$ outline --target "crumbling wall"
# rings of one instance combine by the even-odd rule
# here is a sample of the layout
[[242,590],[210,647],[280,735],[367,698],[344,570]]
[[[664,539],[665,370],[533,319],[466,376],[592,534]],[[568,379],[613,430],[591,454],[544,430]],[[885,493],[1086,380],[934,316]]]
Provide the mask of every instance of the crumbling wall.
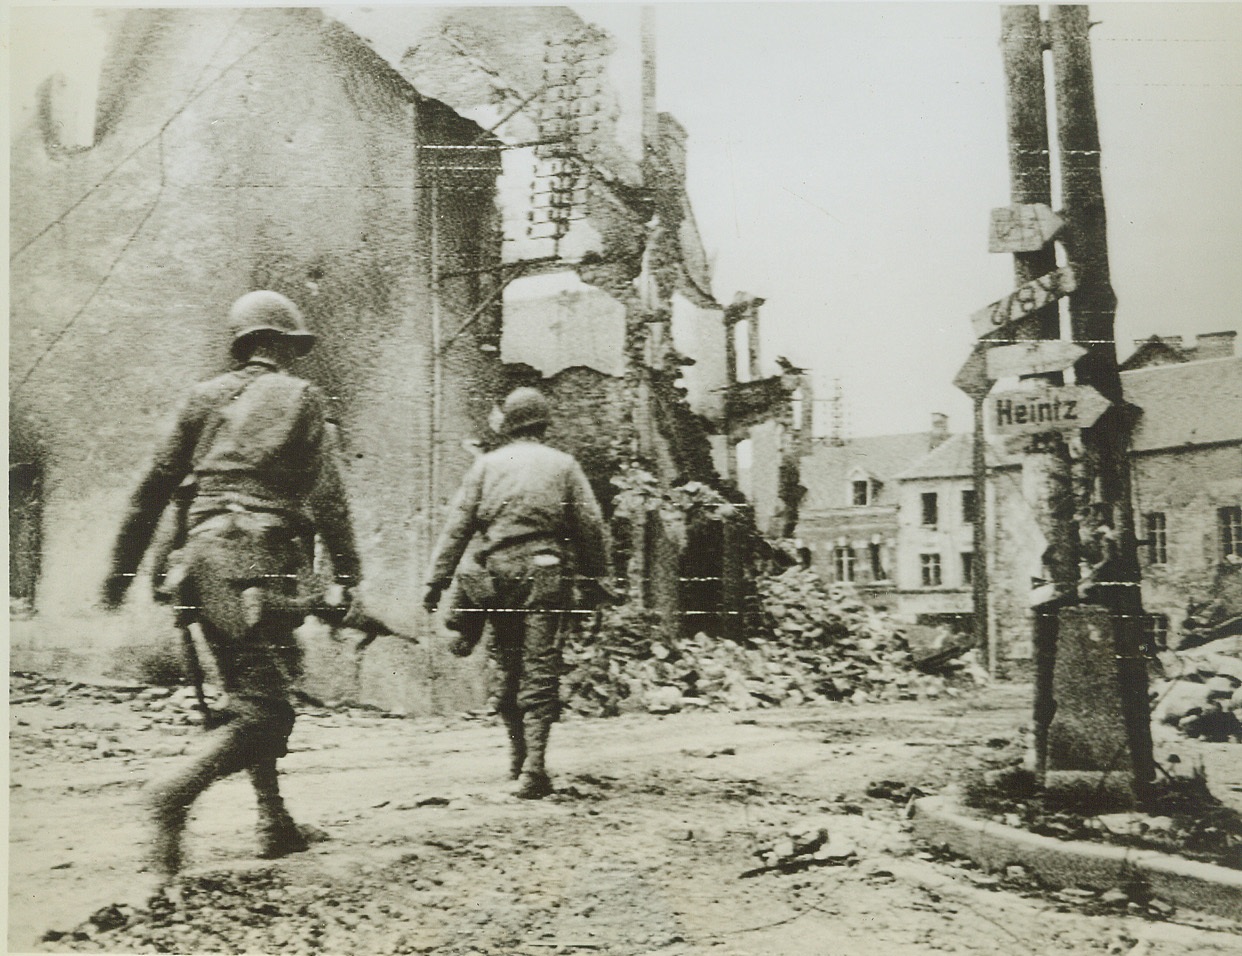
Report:
[[[65,660],[60,644],[81,652],[108,651],[100,668],[115,667],[124,656],[111,651],[168,631],[167,614],[135,594],[129,614],[104,620],[90,610],[126,499],[189,384],[224,369],[227,340],[223,320],[232,299],[254,287],[274,287],[300,304],[321,343],[298,370],[325,388],[340,426],[345,473],[374,607],[402,629],[420,625],[419,580],[435,524],[428,488],[430,413],[430,297],[425,199],[418,167],[419,111],[408,85],[344,29],[310,9],[194,9],[130,11],[121,18],[114,56],[143,52],[132,73],[105,62],[103,96],[110,117],[94,147],[72,155],[47,152],[36,127],[14,130],[11,405],[46,447],[45,558],[38,605],[44,626],[15,641],[14,656],[33,664]],[[428,695],[412,684],[384,691],[426,709]],[[444,404],[475,413],[468,380]],[[390,670],[427,672],[428,660],[388,661]],[[441,316],[446,327],[460,322],[463,302],[453,301]],[[479,206],[444,210],[445,219],[486,214]]]

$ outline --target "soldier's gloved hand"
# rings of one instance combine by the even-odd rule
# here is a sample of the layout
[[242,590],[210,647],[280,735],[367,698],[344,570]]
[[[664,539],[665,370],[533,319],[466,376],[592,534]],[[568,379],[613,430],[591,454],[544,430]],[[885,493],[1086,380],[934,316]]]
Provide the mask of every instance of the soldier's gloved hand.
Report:
[[438,581],[429,583],[423,599],[423,605],[428,613],[434,613],[438,607],[441,596],[446,587],[446,583],[441,581]]
[[101,592],[101,602],[107,610],[116,610],[122,603],[134,576],[118,572],[114,572],[107,577]]
[[470,655],[476,645],[463,634],[459,634],[450,641],[448,646],[451,653],[456,656],[461,657],[466,657]]

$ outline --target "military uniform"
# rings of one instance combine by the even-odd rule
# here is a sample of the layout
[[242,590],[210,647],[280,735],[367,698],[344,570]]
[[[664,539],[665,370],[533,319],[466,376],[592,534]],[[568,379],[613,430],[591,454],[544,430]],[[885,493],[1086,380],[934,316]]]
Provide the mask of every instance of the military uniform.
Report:
[[[574,575],[605,580],[609,573],[609,545],[601,510],[581,468],[573,457],[526,437],[520,437],[476,460],[450,505],[448,521],[437,544],[428,583],[432,606],[456,571],[445,617],[446,626],[460,633],[454,652],[466,654],[481,637],[486,620],[493,628],[491,651],[499,676],[495,708],[506,724],[512,747],[512,775],[527,771],[519,796],[541,796],[550,790],[543,761],[549,726],[558,719],[562,643],[574,596]],[[477,547],[467,556],[468,545],[477,537]]]
[[189,476],[194,493],[185,500],[185,543],[170,561],[183,571],[175,600],[197,620],[214,657],[229,704],[208,751],[183,772],[157,789],[153,803],[158,829],[155,865],[170,876],[180,867],[180,837],[190,803],[215,780],[242,769],[248,770],[259,801],[261,855],[274,856],[305,848],[305,842],[284,807],[277,783],[276,759],[284,755],[295,718],[289,692],[301,669],[301,654],[293,630],[300,621],[262,614],[262,594],[296,595],[301,580],[309,578],[315,532],[323,536],[338,584],[355,585],[360,568],[341,480],[325,434],[324,401],[313,385],[282,370],[278,363],[260,356],[248,359],[242,367],[196,386],[179,414],[175,428],[135,493],[114,550],[113,573],[105,587],[105,603],[116,605],[140,560],[163,509]]

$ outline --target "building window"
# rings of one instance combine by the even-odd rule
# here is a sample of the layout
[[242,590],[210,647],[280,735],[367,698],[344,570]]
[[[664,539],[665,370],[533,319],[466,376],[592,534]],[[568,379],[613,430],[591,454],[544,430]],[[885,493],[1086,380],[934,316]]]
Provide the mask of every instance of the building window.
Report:
[[1167,548],[1166,515],[1162,512],[1150,512],[1144,515],[1144,522],[1148,559],[1149,564],[1164,564],[1168,562]]
[[936,587],[942,584],[941,570],[941,562],[939,553],[925,553],[920,555],[922,582],[923,587]]
[[1218,509],[1222,558],[1242,558],[1242,506],[1231,506]]
[[834,551],[834,563],[836,580],[842,582],[853,582],[855,578],[855,555],[853,549],[849,547],[837,547]]
[[854,480],[852,483],[852,504],[855,506],[866,506],[871,503],[870,496],[870,482],[866,480]]
[[888,573],[884,566],[882,548],[881,544],[877,542],[869,543],[869,558],[871,574],[872,579],[876,581],[888,580]]
[[938,495],[934,492],[929,492],[921,494],[922,511],[922,526],[935,527],[938,525]]
[[1161,614],[1148,614],[1145,619],[1145,635],[1147,640],[1148,648],[1154,651],[1168,649],[1169,619],[1167,615]]
[[961,492],[961,511],[963,524],[973,524],[976,518],[976,495],[974,489],[966,489]]
[[965,585],[969,585],[973,583],[973,552],[961,552],[962,581]]

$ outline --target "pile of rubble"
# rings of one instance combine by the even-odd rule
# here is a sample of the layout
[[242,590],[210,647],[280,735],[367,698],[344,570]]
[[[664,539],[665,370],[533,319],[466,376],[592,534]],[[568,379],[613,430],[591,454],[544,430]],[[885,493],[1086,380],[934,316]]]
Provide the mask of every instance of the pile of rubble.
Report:
[[[900,628],[886,614],[864,605],[850,588],[827,588],[813,571],[792,568],[758,582],[762,611],[744,644],[700,633],[688,638],[670,635],[656,614],[627,607],[608,609],[601,625],[571,639],[565,648],[567,706],[590,717],[642,711],[664,713],[693,707],[719,710],[794,705],[814,700],[914,699],[952,692],[942,674],[920,673]],[[957,669],[969,669],[976,681],[987,678],[968,658]]]
[[847,842],[831,838],[826,826],[811,824],[784,833],[774,840],[766,840],[751,854],[759,860],[759,865],[740,873],[739,878],[750,878],[769,873],[795,873],[812,867],[853,865],[859,861],[855,848]]
[[1182,734],[1215,742],[1242,741],[1242,637],[1235,636],[1220,639],[1191,649],[1166,652],[1160,658],[1164,679],[1152,682],[1153,720],[1157,726],[1175,727]]

